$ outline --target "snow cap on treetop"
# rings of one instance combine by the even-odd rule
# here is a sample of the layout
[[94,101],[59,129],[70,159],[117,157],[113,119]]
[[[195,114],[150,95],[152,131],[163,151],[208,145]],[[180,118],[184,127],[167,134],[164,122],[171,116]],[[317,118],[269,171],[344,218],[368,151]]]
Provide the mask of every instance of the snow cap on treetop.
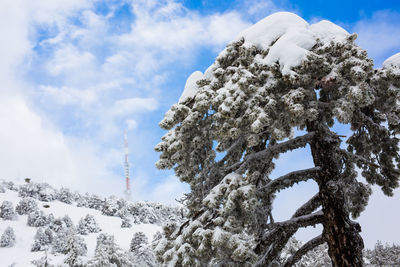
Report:
[[[282,74],[287,75],[293,75],[296,73],[292,69],[300,65],[305,57],[316,43],[318,40],[324,44],[328,44],[332,41],[341,41],[349,37],[349,33],[339,26],[327,20],[323,20],[317,23],[311,25],[296,14],[288,12],[277,12],[263,19],[240,33],[232,42],[238,41],[243,38],[247,46],[255,46],[264,50],[269,49],[268,53],[264,58],[260,58],[260,63],[268,65],[272,65],[279,61]],[[198,90],[197,81],[201,79],[210,79],[210,67],[203,75],[199,70],[190,75],[186,83],[185,88],[178,102],[183,103],[189,99],[193,98]],[[226,54],[226,49],[219,54],[221,55]]]
[[398,54],[395,54],[390,57],[383,62],[383,68],[395,67],[399,67],[400,69],[400,53],[396,53]]
[[186,82],[184,90],[179,100],[179,103],[184,103],[186,100],[191,99],[194,97],[199,88],[198,87],[196,83],[198,80],[202,79],[203,75],[203,73],[199,71],[194,71],[189,77]]

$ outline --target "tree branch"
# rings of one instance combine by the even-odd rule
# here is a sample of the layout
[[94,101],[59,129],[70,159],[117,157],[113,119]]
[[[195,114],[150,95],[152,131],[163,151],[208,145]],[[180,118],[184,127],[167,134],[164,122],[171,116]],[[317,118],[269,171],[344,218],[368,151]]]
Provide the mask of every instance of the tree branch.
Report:
[[380,166],[363,157],[339,148],[338,151],[341,154],[347,158],[363,164],[369,165],[372,167],[376,168],[380,168]]
[[282,222],[278,222],[273,225],[273,226],[282,227],[288,229],[296,229],[296,230],[301,227],[306,227],[308,226],[317,224],[322,222],[323,216],[323,211],[319,211],[314,213],[292,218],[288,220]]
[[[278,257],[280,252],[285,245],[288,241],[296,232],[300,226],[289,229],[285,229],[281,227],[277,227],[271,231],[264,233],[260,241],[259,246],[265,249],[264,255],[259,259],[255,266],[270,266],[273,261]],[[317,193],[308,201],[299,208],[294,214],[292,218],[303,216],[309,214],[318,208],[321,204],[319,194]]]
[[258,189],[261,191],[263,191],[263,193],[268,194],[290,187],[296,183],[303,181],[305,181],[311,178],[313,178],[318,174],[321,169],[320,167],[314,167],[312,168],[295,171],[289,173],[279,177],[271,181],[265,186],[264,186]]
[[303,256],[308,252],[318,246],[324,243],[325,241],[322,235],[320,235],[310,240],[306,243],[291,256],[289,258],[286,262],[284,266],[285,267],[290,267],[292,266],[301,259],[302,255]]
[[305,203],[300,207],[299,207],[293,215],[292,218],[293,218],[309,214],[315,210],[321,205],[321,201],[318,193],[311,198],[311,199]]
[[290,150],[293,150],[301,147],[305,147],[310,141],[314,137],[315,133],[314,132],[310,132],[302,136],[296,137],[287,141],[270,146],[263,150],[249,155],[245,157],[243,161],[232,165],[232,166],[227,169],[228,172],[236,170],[237,173],[242,174],[244,173],[247,166],[251,161],[256,160],[261,158],[270,157],[277,153],[284,153]]

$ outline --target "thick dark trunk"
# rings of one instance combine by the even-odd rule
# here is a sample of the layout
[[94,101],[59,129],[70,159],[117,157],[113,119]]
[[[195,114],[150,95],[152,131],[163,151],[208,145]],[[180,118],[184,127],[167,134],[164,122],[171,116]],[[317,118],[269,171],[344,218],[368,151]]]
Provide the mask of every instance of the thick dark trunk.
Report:
[[321,172],[317,179],[324,218],[323,226],[324,226],[323,234],[329,248],[328,252],[334,267],[351,266],[363,266],[362,253],[363,246],[363,241],[359,233],[361,229],[358,223],[351,221],[346,206],[346,202],[342,183],[340,181],[341,161],[336,151],[340,144],[340,140],[335,134],[331,132],[327,126],[322,123],[313,123],[308,126],[308,131],[315,131],[315,136],[310,145],[315,166],[321,166]]

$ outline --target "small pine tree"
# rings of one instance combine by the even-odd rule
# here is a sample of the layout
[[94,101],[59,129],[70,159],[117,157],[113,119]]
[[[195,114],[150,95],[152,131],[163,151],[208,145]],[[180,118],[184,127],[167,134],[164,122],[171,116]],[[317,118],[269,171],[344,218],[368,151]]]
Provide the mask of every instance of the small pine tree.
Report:
[[61,188],[57,194],[56,197],[59,201],[64,202],[62,203],[72,204],[74,197],[74,196],[71,191],[67,188]]
[[32,252],[39,251],[43,251],[48,249],[50,244],[53,242],[54,238],[54,234],[52,230],[48,228],[47,227],[44,231],[42,227],[38,229],[34,237],[34,242],[32,245],[31,250]]
[[97,242],[95,252],[95,256],[93,260],[87,266],[104,267],[126,267],[133,266],[129,258],[129,255],[127,254],[115,243],[113,235],[106,234],[102,233],[97,238]]
[[117,201],[116,197],[112,196],[113,197],[106,198],[104,202],[104,206],[103,207],[102,212],[104,215],[113,216],[117,215],[117,214],[119,210],[118,199]]
[[127,217],[129,216],[125,217],[120,218],[122,219],[121,228],[131,228],[132,226],[132,224],[131,217]]
[[83,256],[86,255],[87,251],[87,247],[82,238],[75,234],[70,234],[72,235],[69,235],[66,241],[66,246],[65,251],[67,256],[64,262],[70,266],[75,266],[82,265],[79,260],[79,256]]
[[94,216],[88,214],[83,218],[81,218],[78,224],[77,230],[79,234],[86,235],[89,233],[96,233],[102,230],[100,228],[98,225]]
[[5,193],[5,189],[3,185],[0,185],[0,193]]
[[55,217],[51,214],[47,215],[42,211],[36,211],[29,213],[27,220],[27,225],[29,226],[36,227],[40,227],[45,226],[53,222],[54,218]]
[[16,212],[20,215],[24,215],[38,210],[38,206],[36,202],[33,198],[29,197],[24,197],[24,198],[20,200],[16,207]]
[[130,244],[130,251],[132,252],[136,252],[138,251],[149,244],[148,239],[144,233],[142,232],[136,232],[134,234]]
[[0,247],[13,247],[15,244],[15,234],[13,228],[9,227],[7,227],[2,235],[0,239]]
[[8,201],[3,201],[2,205],[0,207],[0,218],[2,218],[5,220],[15,220],[17,217],[17,215],[14,210],[12,202]]

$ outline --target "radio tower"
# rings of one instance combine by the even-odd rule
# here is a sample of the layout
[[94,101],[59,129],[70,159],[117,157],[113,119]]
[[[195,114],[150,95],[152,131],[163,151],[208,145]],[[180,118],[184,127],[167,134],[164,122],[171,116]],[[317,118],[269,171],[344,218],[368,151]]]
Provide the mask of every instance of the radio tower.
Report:
[[131,195],[130,186],[129,168],[128,155],[128,142],[127,135],[127,131],[125,128],[124,133],[124,141],[125,155],[125,159],[124,166],[125,172],[126,188],[124,192],[127,200],[130,200]]

